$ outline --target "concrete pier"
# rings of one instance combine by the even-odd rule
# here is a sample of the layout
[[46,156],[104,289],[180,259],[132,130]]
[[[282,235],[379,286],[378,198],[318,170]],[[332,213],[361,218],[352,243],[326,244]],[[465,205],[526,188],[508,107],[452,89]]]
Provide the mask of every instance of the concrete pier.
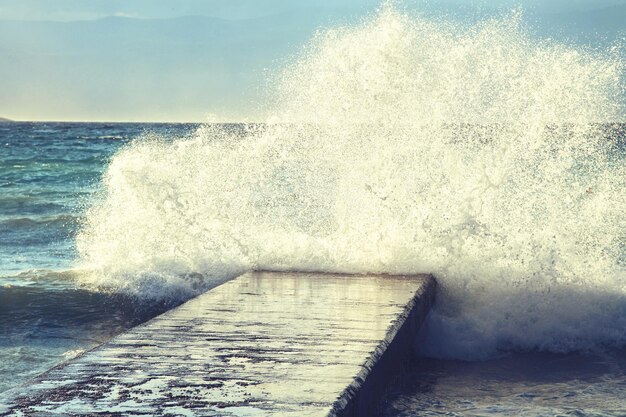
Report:
[[43,416],[60,415],[123,416],[369,416],[377,394],[390,376],[401,369],[411,350],[414,337],[434,299],[436,283],[431,276],[344,275],[307,273],[251,272],[218,287],[150,321],[127,332],[71,361],[54,368],[19,388],[0,394],[0,416]]

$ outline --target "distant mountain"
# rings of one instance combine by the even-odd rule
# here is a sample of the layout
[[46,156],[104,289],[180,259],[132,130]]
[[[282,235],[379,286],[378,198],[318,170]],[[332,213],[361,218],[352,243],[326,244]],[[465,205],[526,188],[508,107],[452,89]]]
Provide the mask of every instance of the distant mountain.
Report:
[[[143,19],[120,17],[68,22],[22,21],[0,21],[0,115],[9,113],[21,119],[33,117],[50,120],[68,119],[81,120],[204,120],[207,114],[216,113],[219,119],[237,120],[247,116],[252,119],[262,114],[266,88],[276,70],[293,59],[318,29],[356,21],[365,13],[373,13],[368,7],[336,8],[331,0],[320,0],[319,7],[303,6],[289,0],[273,0],[278,11],[280,4],[293,4],[292,11],[253,18],[233,20],[200,16],[160,19]],[[531,10],[526,15],[536,36],[604,46],[623,34],[626,3],[587,11],[561,12]],[[406,9],[426,16],[442,14],[461,20],[470,21],[501,13],[502,9],[454,5],[450,2],[425,2]],[[244,6],[256,0],[236,0]],[[602,0],[601,5],[612,4],[613,0]]]
[[254,107],[263,101],[263,91],[271,72],[297,53],[320,26],[329,26],[346,21],[349,12],[338,18],[329,15],[327,11],[306,10],[252,19],[233,21],[207,17],[186,17],[167,19],[140,19],[112,17],[91,21],[64,22],[0,21],[0,111],[27,112],[43,119],[56,120],[71,117],[77,119],[203,120],[208,112],[235,118],[260,112]]
[[0,117],[0,122],[12,122],[12,120],[6,118]]

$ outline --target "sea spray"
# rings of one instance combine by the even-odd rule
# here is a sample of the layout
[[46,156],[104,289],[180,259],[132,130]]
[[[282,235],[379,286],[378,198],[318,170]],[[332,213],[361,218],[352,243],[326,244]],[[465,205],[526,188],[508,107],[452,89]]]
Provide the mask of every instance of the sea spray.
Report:
[[408,15],[385,6],[377,15],[354,26],[321,31],[277,79],[267,124],[237,129],[207,124],[187,139],[144,138],[123,149],[113,159],[105,175],[101,198],[92,206],[77,240],[85,285],[133,293],[148,298],[187,297],[248,269],[397,273],[434,272],[442,287],[437,303],[419,343],[425,355],[478,359],[508,349],[572,350],[626,344],[626,274],[623,258],[626,229],[626,170],[623,157],[608,141],[620,134],[620,126],[602,124],[623,119],[624,67],[618,51],[600,54],[527,36],[518,13],[465,27]]

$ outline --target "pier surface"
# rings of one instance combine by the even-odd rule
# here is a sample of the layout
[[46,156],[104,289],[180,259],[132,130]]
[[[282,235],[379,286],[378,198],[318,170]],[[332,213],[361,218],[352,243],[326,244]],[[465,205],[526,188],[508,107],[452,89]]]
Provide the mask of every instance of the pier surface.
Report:
[[401,368],[410,353],[415,335],[434,299],[435,282],[431,276],[344,275],[309,273],[251,272],[224,284],[154,319],[123,334],[75,359],[50,370],[21,387],[0,394],[0,416],[40,416],[63,415],[125,416],[367,416],[387,379]]

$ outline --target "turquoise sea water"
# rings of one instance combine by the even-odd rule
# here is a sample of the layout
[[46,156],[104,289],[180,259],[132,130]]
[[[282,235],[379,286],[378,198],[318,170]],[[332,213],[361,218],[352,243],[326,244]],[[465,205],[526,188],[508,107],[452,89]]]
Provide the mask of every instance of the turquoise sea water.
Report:
[[14,275],[31,270],[67,270],[75,257],[73,237],[80,222],[84,206],[96,188],[111,156],[128,142],[148,132],[161,134],[165,137],[176,138],[195,129],[197,125],[131,124],[33,123],[0,123],[0,223],[0,256],[3,261],[0,265],[0,273],[4,276]]
[[111,156],[124,145],[148,132],[161,134],[165,137],[177,138],[195,129],[195,125],[48,123],[0,123],[0,391],[10,388],[58,363],[98,344],[118,333],[168,308],[167,303],[149,305],[122,295],[91,292],[76,285],[73,265],[76,258],[74,236],[83,218],[85,206],[99,186],[101,176]]

